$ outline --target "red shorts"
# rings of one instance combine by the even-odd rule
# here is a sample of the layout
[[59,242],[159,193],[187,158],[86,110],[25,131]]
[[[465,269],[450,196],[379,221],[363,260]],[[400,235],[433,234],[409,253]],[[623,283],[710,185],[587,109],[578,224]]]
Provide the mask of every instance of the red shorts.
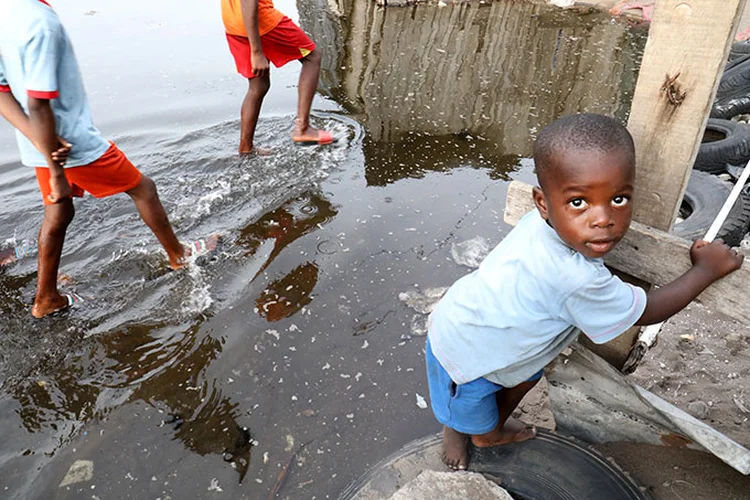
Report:
[[[267,59],[277,67],[281,67],[293,60],[298,60],[305,57],[316,48],[315,43],[290,19],[285,16],[276,27],[264,35],[260,37],[262,50]],[[251,62],[251,52],[248,37],[226,34],[230,50],[234,58],[238,73],[247,78],[254,78]]]
[[[141,173],[116,146],[112,143],[109,149],[99,159],[85,166],[64,168],[65,176],[72,188],[74,197],[82,197],[85,191],[97,198],[101,198],[128,191],[136,187],[140,184],[142,177]],[[50,175],[49,169],[45,167],[39,167],[35,169],[37,179],[45,205],[52,205],[47,196],[51,193],[49,181]]]

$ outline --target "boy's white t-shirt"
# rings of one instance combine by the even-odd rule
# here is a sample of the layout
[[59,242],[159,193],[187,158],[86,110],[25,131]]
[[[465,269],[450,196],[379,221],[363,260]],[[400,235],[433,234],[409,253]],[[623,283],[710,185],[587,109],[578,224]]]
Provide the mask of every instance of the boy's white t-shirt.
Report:
[[527,380],[554,359],[582,330],[595,344],[608,342],[630,328],[641,316],[646,306],[646,294],[643,289],[623,282],[605,267],[602,259],[587,258],[566,245],[535,209],[524,216],[518,224],[485,259],[478,269],[454,283],[432,312],[428,334],[434,355],[458,385],[483,377],[505,387],[512,387]]

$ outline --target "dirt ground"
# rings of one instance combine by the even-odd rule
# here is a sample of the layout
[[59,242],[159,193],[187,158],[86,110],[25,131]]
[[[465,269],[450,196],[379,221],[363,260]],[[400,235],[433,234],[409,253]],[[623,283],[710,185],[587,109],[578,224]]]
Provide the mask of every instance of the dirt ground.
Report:
[[632,376],[633,381],[705,422],[745,446],[750,448],[750,386],[747,381],[750,374],[750,327],[712,312],[698,303],[694,303],[684,311],[667,322],[658,339],[658,343],[650,350],[644,363]]

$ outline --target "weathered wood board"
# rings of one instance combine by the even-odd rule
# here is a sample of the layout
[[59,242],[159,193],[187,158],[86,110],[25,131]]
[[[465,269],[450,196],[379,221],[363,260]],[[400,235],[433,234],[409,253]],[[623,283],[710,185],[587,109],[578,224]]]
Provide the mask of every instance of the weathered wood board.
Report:
[[[628,232],[621,242],[605,257],[605,263],[611,267],[653,284],[662,285],[669,283],[686,272],[691,266],[689,251],[692,242],[633,221]],[[750,322],[750,261],[746,260],[741,269],[715,283],[701,294],[698,300],[711,309],[743,322]],[[505,208],[504,219],[507,223],[514,225],[529,211],[535,209],[532,197],[532,185],[514,181],[509,184]]]
[[673,225],[696,156],[731,43],[745,7],[746,0],[657,0],[631,109],[628,127],[635,140],[637,156],[636,191],[634,220],[652,227],[668,231]]

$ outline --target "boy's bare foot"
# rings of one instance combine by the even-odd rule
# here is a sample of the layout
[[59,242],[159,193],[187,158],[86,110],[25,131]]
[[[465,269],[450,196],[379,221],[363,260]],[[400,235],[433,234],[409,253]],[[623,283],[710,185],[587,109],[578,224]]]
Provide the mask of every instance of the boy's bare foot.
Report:
[[31,315],[38,319],[39,319],[59,311],[65,310],[71,306],[71,299],[66,295],[57,294],[57,295],[42,299],[36,299],[32,308]]
[[239,154],[242,157],[266,156],[270,156],[274,153],[271,149],[263,148],[256,148],[251,146],[249,149],[240,147]]
[[221,238],[217,233],[206,238],[196,240],[188,244],[182,244],[183,252],[181,256],[174,258],[170,258],[169,265],[174,271],[185,266],[189,258],[193,256],[197,257],[215,250]]
[[469,436],[448,427],[444,425],[442,452],[442,460],[451,470],[466,470],[468,465],[468,448],[467,450]]
[[185,266],[186,260],[190,257],[191,253],[190,249],[185,245],[183,243],[182,248],[183,250],[181,255],[175,257],[169,256],[169,265],[172,270],[176,270],[180,269]]
[[514,442],[522,442],[536,437],[536,428],[511,417],[506,422],[502,429],[496,429],[489,433],[481,435],[473,435],[471,438],[475,447],[486,447],[497,446],[507,444]]

